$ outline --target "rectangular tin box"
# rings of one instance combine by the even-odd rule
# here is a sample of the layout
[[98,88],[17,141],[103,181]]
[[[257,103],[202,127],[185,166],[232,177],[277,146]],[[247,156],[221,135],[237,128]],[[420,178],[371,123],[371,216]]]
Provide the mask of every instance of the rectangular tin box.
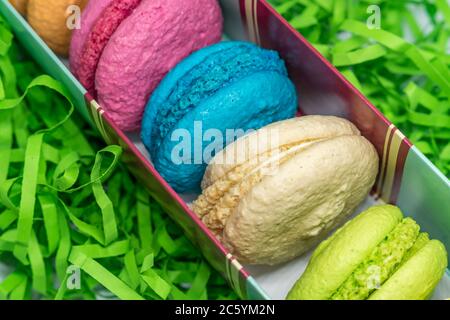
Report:
[[[290,76],[297,88],[299,96],[299,114],[335,115],[346,118],[356,124],[366,138],[374,144],[380,156],[381,161],[380,171],[373,192],[357,212],[374,203],[392,203],[398,205],[406,215],[413,217],[431,237],[441,240],[450,251],[450,182],[423,154],[319,53],[263,0],[221,0],[225,21],[225,35],[230,39],[251,41],[269,49],[277,50],[286,62]],[[123,159],[133,174],[147,187],[149,192],[164,209],[184,230],[186,234],[201,250],[212,266],[222,273],[239,296],[249,299],[283,299],[290,288],[303,271],[308,261],[309,254],[281,266],[271,267],[242,266],[220,243],[188,207],[182,196],[173,191],[152,166],[139,140],[120,131],[104,113],[101,107],[94,101],[61,61],[45,44],[6,0],[0,0],[0,12],[10,23],[17,38],[47,73],[65,84],[73,96],[77,111],[99,131],[107,144],[119,144],[126,150]],[[438,299],[450,298],[450,271],[448,270],[432,298]]]

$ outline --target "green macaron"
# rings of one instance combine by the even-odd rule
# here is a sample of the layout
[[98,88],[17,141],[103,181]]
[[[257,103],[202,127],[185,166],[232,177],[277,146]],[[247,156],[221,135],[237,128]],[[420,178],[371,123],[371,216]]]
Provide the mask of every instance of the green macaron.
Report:
[[306,270],[287,295],[287,299],[296,300],[363,300],[367,299],[384,300],[425,299],[429,297],[442,277],[447,267],[447,253],[443,244],[436,240],[430,240],[426,233],[421,233],[419,225],[411,218],[404,218],[399,208],[391,205],[383,205],[370,208],[346,224],[318,246],[311,258]]

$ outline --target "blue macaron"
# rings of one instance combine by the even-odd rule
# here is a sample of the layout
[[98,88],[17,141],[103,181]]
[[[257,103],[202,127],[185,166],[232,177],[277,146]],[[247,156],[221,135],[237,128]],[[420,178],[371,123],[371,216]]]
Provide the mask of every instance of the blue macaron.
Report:
[[240,134],[252,129],[257,129],[273,122],[294,117],[297,109],[297,97],[295,87],[288,77],[286,67],[277,52],[266,50],[247,42],[223,42],[197,51],[179,63],[162,81],[153,93],[144,113],[141,136],[156,169],[177,192],[197,191],[208,162],[212,156],[227,144],[233,142]]

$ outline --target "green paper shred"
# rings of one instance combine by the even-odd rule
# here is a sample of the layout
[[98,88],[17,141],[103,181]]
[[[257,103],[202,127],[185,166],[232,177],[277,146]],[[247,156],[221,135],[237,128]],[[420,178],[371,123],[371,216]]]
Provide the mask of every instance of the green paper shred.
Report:
[[41,73],[38,66],[26,56],[14,39],[6,23],[0,17],[0,264],[6,265],[11,273],[0,276],[0,299],[93,299],[97,298],[124,299],[228,299],[237,297],[221,277],[204,260],[197,249],[193,247],[183,234],[142,187],[133,179],[120,161],[122,150],[119,146],[104,146],[98,136],[79,122],[67,90],[57,81]]
[[[304,36],[313,44],[315,48],[334,64],[355,87],[364,93],[372,103],[384,113],[423,153],[427,155],[446,176],[450,177],[450,53],[450,7],[447,0],[403,0],[399,1],[379,0],[375,1],[363,0],[270,0],[274,7]],[[369,9],[376,4],[380,10],[380,28],[368,28],[367,22],[374,12]],[[425,21],[418,20],[418,15]]]

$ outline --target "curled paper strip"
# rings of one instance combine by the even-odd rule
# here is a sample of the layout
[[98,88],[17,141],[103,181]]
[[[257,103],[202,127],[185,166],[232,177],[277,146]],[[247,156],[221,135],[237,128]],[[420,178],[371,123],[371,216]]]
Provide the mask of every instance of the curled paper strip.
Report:
[[[165,215],[154,201],[120,163],[122,148],[114,145],[104,147],[96,134],[89,127],[81,126],[67,91],[59,82],[41,73],[38,67],[24,55],[22,50],[14,40],[7,24],[0,17],[0,263],[8,265],[13,271],[5,277],[0,276],[0,299],[29,299],[37,296],[48,299],[93,299],[97,297],[128,299],[216,299],[236,297],[218,274],[212,271],[174,223]],[[58,278],[56,286],[53,274]]]

